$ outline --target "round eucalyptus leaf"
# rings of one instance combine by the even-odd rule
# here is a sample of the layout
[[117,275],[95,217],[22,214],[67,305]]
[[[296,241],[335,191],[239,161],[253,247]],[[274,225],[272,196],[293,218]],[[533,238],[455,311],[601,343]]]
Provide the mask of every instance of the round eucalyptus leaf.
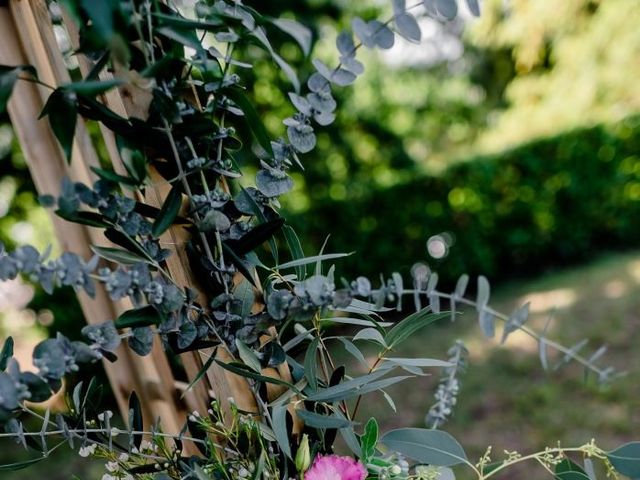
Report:
[[457,16],[458,10],[457,0],[435,0],[435,5],[438,13],[448,20],[452,20]]
[[316,113],[313,117],[316,122],[320,125],[325,126],[329,125],[335,121],[335,114],[334,114],[330,112],[321,112],[320,113]]
[[361,75],[365,70],[364,65],[358,60],[354,57],[341,57],[341,61],[343,68],[351,72],[355,75]]
[[16,387],[16,383],[6,372],[0,372],[0,407],[7,410],[13,410],[19,406],[19,400],[18,391]]
[[128,342],[130,348],[136,353],[141,356],[145,356],[149,354],[153,347],[153,341],[154,335],[152,330],[148,325],[143,327],[139,327],[132,329],[133,336],[129,337]]
[[347,31],[343,31],[336,37],[336,45],[339,52],[343,55],[352,55],[355,49],[355,45],[353,39],[352,33]]
[[312,127],[306,124],[299,124],[294,126],[288,126],[287,131],[288,139],[296,150],[301,153],[308,153],[316,146],[316,137]]
[[111,352],[115,351],[121,343],[121,339],[112,321],[108,321],[95,325],[87,325],[81,329],[82,334],[97,344],[104,350]]
[[467,5],[469,9],[469,10],[473,15],[477,17],[481,15],[480,7],[478,1],[479,0],[467,0]]
[[408,13],[403,13],[398,15],[395,19],[395,23],[399,33],[404,37],[409,40],[415,43],[419,43],[421,39],[421,31],[417,21],[414,16]]
[[102,356],[98,350],[92,348],[84,342],[79,341],[75,341],[70,343],[73,351],[73,355],[76,363],[91,363],[95,361],[100,360]]
[[355,34],[365,47],[372,48],[376,46],[376,42],[373,38],[371,30],[370,25],[361,18],[356,16],[351,23],[353,30]]
[[393,32],[384,24],[376,20],[373,20],[368,23],[368,27],[376,46],[382,49],[389,49],[393,47],[395,39]]
[[323,90],[327,88],[328,84],[327,79],[320,74],[316,72],[309,77],[307,84],[308,87],[311,92],[318,92]]
[[288,290],[275,290],[267,297],[267,311],[272,318],[276,320],[283,320],[287,315],[288,309],[294,297]]
[[340,86],[347,86],[352,84],[356,80],[357,76],[352,72],[344,68],[339,68],[332,72],[330,79],[331,82],[336,84]]
[[198,332],[196,327],[191,321],[186,321],[179,327],[179,331],[177,335],[178,345],[179,349],[186,349],[194,342],[197,337]]
[[333,112],[336,108],[337,104],[331,93],[330,88],[325,90],[311,93],[307,95],[307,99],[311,106],[316,110],[323,112]]
[[39,370],[41,375],[48,379],[59,379],[63,377],[65,373],[66,364],[64,351],[60,341],[57,339],[48,339],[39,343],[35,348],[33,352],[33,363]]
[[220,211],[215,209],[212,209],[207,212],[202,220],[198,226],[201,231],[207,232],[212,231],[216,231],[223,232],[228,230],[231,226],[231,222],[227,216]]
[[290,191],[293,187],[293,180],[286,173],[282,172],[282,176],[276,176],[271,170],[261,169],[256,176],[256,184],[260,192],[267,197],[276,197]]

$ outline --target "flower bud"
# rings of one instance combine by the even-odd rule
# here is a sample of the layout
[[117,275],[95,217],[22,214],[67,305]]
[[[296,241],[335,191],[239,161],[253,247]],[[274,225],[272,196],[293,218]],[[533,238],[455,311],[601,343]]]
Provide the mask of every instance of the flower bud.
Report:
[[310,467],[311,461],[311,457],[308,438],[308,434],[304,434],[301,441],[296,454],[295,461],[295,465],[297,469],[301,473],[305,471]]

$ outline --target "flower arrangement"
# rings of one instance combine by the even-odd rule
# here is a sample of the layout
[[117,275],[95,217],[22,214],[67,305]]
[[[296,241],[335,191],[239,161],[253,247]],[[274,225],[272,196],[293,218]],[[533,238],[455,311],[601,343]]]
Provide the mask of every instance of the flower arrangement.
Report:
[[[630,443],[608,453],[592,443],[575,448],[555,447],[528,456],[510,452],[493,462],[490,450],[477,462],[469,460],[461,445],[441,428],[453,411],[467,352],[460,342],[451,348],[449,360],[398,357],[394,352],[408,338],[437,321],[456,317],[460,305],[474,308],[483,334],[494,337],[498,320],[503,322],[503,341],[518,329],[538,339],[543,367],[548,366],[547,348],[561,352],[564,362],[578,361],[603,384],[618,373],[581,354],[577,347],[566,347],[527,327],[528,305],[506,316],[491,308],[488,279],[478,277],[475,300],[467,295],[469,276],[462,276],[451,294],[438,290],[438,276],[422,263],[413,267],[409,281],[396,272],[374,284],[369,278],[337,279],[334,262],[347,254],[333,253],[304,254],[299,239],[280,214],[278,198],[293,188],[292,169],[304,170],[301,156],[315,148],[315,128],[332,123],[337,111],[331,88],[352,84],[365,68],[356,56],[360,48],[391,48],[397,34],[416,43],[422,37],[416,15],[447,21],[457,17],[457,0],[427,0],[407,6],[404,0],[394,0],[389,21],[353,19],[352,28],[336,37],[340,63],[333,68],[316,59],[305,87],[269,38],[274,30],[290,35],[308,56],[313,35],[294,20],[270,18],[236,0],[198,1],[191,10],[146,0],[101,0],[95,4],[78,0],[60,2],[80,30],[80,52],[92,66],[80,81],[54,86],[43,83],[31,66],[0,66],[0,106],[3,110],[16,81],[36,82],[52,90],[43,112],[67,157],[71,157],[78,116],[98,122],[116,139],[120,171],[94,167],[94,184],[65,180],[58,195],[42,194],[41,201],[66,220],[101,229],[110,246],[92,245],[92,259],[66,251],[56,260],[30,246],[0,252],[0,280],[23,275],[52,293],[57,286],[70,286],[91,296],[102,287],[113,301],[127,300],[133,306],[116,318],[83,327],[84,341],[71,341],[62,335],[41,342],[32,353],[37,372],[23,372],[12,357],[13,341],[8,338],[0,354],[0,418],[6,435],[43,454],[29,462],[5,466],[12,470],[40,460],[66,442],[82,455],[105,459],[104,479],[279,479],[334,480],[455,478],[453,466],[467,467],[478,479],[487,479],[522,461],[538,461],[557,479],[596,479],[594,461],[600,461],[608,474],[640,477],[640,443]],[[182,394],[190,393],[214,369],[234,381],[243,398],[216,396],[204,410],[189,413],[180,432],[164,432],[162,417],[152,427],[143,423],[144,407],[134,392],[123,427],[99,407],[99,384],[80,382],[70,390],[68,411],[60,414],[38,413],[25,402],[42,402],[61,389],[63,377],[99,360],[113,361],[123,341],[139,356],[149,355],[156,341],[172,356],[196,350],[207,358]],[[381,433],[374,417],[359,424],[363,396],[378,392],[394,407],[386,388],[424,374],[426,369],[442,369],[442,379],[424,428],[403,428]],[[291,85],[292,116],[283,120],[287,139],[271,140],[243,84],[243,70],[251,68],[256,49],[271,58]],[[103,95],[129,86],[143,107],[143,116],[122,116],[110,109]],[[349,353],[367,372],[359,376],[336,364],[331,352],[337,347]],[[194,273],[194,284],[185,284],[170,266],[177,256]],[[160,183],[168,187],[160,205],[149,204],[145,193]],[[39,418],[43,427],[37,432],[25,431],[24,416]],[[414,311],[396,323],[384,318],[385,311]],[[168,231],[187,235],[183,246],[164,241]],[[368,362],[360,348],[364,342],[378,349],[374,362]],[[478,0],[466,0],[470,12],[479,14]],[[62,438],[51,447],[50,438]],[[335,325],[346,328],[334,334]]]

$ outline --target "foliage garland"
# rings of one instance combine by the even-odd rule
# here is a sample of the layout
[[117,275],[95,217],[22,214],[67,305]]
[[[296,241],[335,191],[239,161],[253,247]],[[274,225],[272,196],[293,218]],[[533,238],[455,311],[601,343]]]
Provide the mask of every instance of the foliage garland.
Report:
[[[36,82],[52,90],[42,114],[47,118],[69,161],[78,116],[101,123],[115,134],[126,175],[107,168],[92,168],[98,179],[92,186],[65,180],[58,196],[42,195],[41,201],[66,220],[101,229],[114,247],[92,246],[95,256],[88,260],[66,251],[56,260],[28,245],[0,254],[0,281],[24,275],[50,292],[62,285],[94,295],[96,282],[104,285],[113,301],[128,297],[135,307],[115,319],[81,329],[87,341],[70,341],[61,335],[38,344],[32,356],[39,373],[21,372],[9,337],[0,354],[0,416],[6,435],[42,453],[42,457],[1,468],[18,469],[40,460],[64,443],[80,447],[80,454],[105,457],[108,473],[102,478],[305,478],[315,480],[325,478],[453,478],[452,466],[463,464],[484,480],[513,464],[535,459],[557,479],[595,479],[592,459],[601,460],[610,474],[640,477],[640,443],[631,443],[607,453],[592,443],[576,448],[552,448],[526,457],[509,451],[506,458],[492,464],[489,451],[476,464],[469,460],[457,440],[438,429],[452,412],[464,363],[464,345],[453,346],[450,361],[390,356],[404,340],[437,320],[456,316],[457,305],[475,307],[483,334],[494,337],[497,319],[504,321],[503,342],[512,331],[521,330],[538,340],[543,367],[548,368],[547,347],[564,354],[559,365],[576,360],[605,384],[619,373],[597,364],[602,348],[588,357],[581,354],[585,342],[566,348],[527,327],[528,305],[506,316],[489,307],[489,281],[479,276],[475,301],[466,296],[469,277],[461,277],[453,293],[437,291],[438,275],[419,263],[413,268],[410,289],[398,272],[375,287],[369,278],[337,282],[331,262],[347,255],[324,252],[305,257],[295,232],[278,213],[278,198],[294,186],[288,170],[305,168],[299,156],[315,148],[315,128],[333,122],[337,106],[330,88],[349,85],[365,70],[355,56],[360,48],[391,48],[397,33],[413,43],[422,39],[416,15],[447,21],[459,14],[457,0],[426,0],[407,7],[404,0],[393,0],[393,16],[386,22],[353,19],[352,29],[337,36],[340,63],[333,69],[314,58],[315,71],[306,82],[306,94],[295,70],[280,55],[268,37],[275,28],[289,34],[308,56],[313,36],[294,20],[269,18],[237,1],[199,1],[189,14],[169,4],[144,0],[61,1],[80,28],[80,51],[94,68],[80,81],[56,87],[43,84],[31,66],[0,66],[0,110],[5,108],[17,80]],[[69,412],[52,416],[32,411],[24,402],[42,402],[60,389],[62,377],[104,357],[110,361],[123,339],[138,355],[149,355],[156,335],[171,354],[212,347],[230,352],[231,362],[212,355],[188,388],[192,387],[213,363],[245,379],[256,401],[256,411],[244,411],[231,399],[215,399],[208,412],[193,412],[179,436],[163,433],[159,425],[143,430],[140,401],[132,394],[127,429],[111,425],[112,414],[95,408],[96,384],[77,384],[69,398]],[[362,395],[380,391],[394,407],[384,388],[422,374],[425,368],[444,368],[443,379],[427,419],[432,428],[404,428],[379,434],[376,419],[370,419],[358,435],[357,415]],[[294,88],[288,95],[296,112],[284,121],[287,139],[271,140],[244,89],[241,71],[251,67],[252,47],[269,55]],[[172,251],[162,247],[160,237],[170,228],[185,228],[191,235],[185,248],[199,283],[197,287],[178,284],[165,266]],[[147,103],[148,117],[122,117],[101,103],[103,93],[128,85]],[[329,344],[338,343],[369,369],[365,375],[352,377],[333,362]],[[128,193],[143,192],[162,179],[172,186],[160,209]],[[396,324],[383,321],[382,312],[402,309],[404,296],[411,297],[416,311]],[[242,173],[252,168],[238,161],[238,150],[259,161],[254,185],[249,185]],[[375,363],[368,365],[357,343],[370,342],[379,349]],[[42,420],[40,432],[26,432],[20,418],[26,414]],[[333,451],[338,432],[355,458],[338,457]],[[327,325],[348,324],[355,334],[327,336]],[[183,441],[195,443],[202,456],[183,456]],[[265,369],[285,366],[291,373],[291,380],[267,373]],[[578,452],[585,457],[584,469],[568,457]],[[478,0],[466,0],[471,13],[479,14]],[[264,243],[274,262],[258,258]],[[278,396],[268,396],[266,385],[282,387]],[[50,448],[50,436],[62,437],[61,442]],[[290,261],[280,260],[284,244]]]

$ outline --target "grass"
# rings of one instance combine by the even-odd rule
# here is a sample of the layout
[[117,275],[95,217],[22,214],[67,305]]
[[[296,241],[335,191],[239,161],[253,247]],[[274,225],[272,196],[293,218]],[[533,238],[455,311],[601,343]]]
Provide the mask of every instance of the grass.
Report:
[[[540,330],[555,307],[554,319],[547,335],[568,345],[589,337],[592,351],[605,342],[610,348],[603,361],[630,373],[607,388],[600,388],[592,381],[583,382],[583,370],[572,364],[557,372],[546,373],[540,365],[536,344],[522,334],[513,334],[504,345],[483,338],[472,312],[467,312],[453,324],[446,322],[423,331],[406,342],[397,356],[423,356],[444,358],[448,347],[458,338],[463,339],[470,350],[469,367],[462,380],[462,390],[453,418],[444,427],[464,445],[470,459],[476,459],[492,444],[494,460],[501,458],[504,449],[531,452],[560,443],[567,446],[584,443],[594,437],[603,448],[612,448],[621,443],[640,438],[640,354],[636,347],[640,342],[640,252],[603,257],[589,265],[565,271],[551,273],[539,279],[503,287],[494,294],[491,304],[499,311],[509,312],[524,301],[531,301],[532,313],[529,324]],[[389,389],[397,404],[397,413],[392,412],[382,397],[371,396],[362,406],[360,420],[376,415],[384,429],[406,426],[424,426],[424,416],[433,400],[433,391],[439,377],[435,371],[433,376],[421,378]],[[83,480],[98,478],[105,472],[99,464],[87,462],[68,450],[55,453],[51,459],[19,472],[0,472],[2,480],[24,480],[38,478],[53,480],[70,479],[73,472]],[[506,472],[499,478],[536,480],[549,477],[537,466],[529,464],[523,468]],[[16,461],[20,446],[2,442],[0,462]]]
[[[605,389],[597,386],[593,378],[585,382],[582,368],[571,364],[555,372],[545,372],[540,364],[537,343],[522,333],[512,334],[504,345],[484,338],[475,322],[474,312],[467,312],[453,324],[445,322],[434,328],[427,328],[404,344],[398,356],[422,356],[445,358],[447,348],[458,338],[463,339],[470,351],[469,367],[462,379],[462,389],[453,419],[443,427],[462,443],[471,459],[478,459],[491,444],[495,461],[504,457],[503,450],[531,452],[561,443],[566,446],[580,445],[595,437],[601,448],[610,449],[622,443],[639,439],[640,413],[640,313],[640,252],[604,257],[587,266],[549,274],[537,280],[510,285],[497,291],[490,304],[499,311],[508,313],[525,301],[531,301],[532,314],[528,324],[541,331],[549,316],[554,315],[547,335],[569,346],[584,338],[589,339],[588,349],[593,352],[603,343],[610,347],[601,362],[629,372]],[[376,416],[384,429],[411,426],[424,427],[424,416],[432,402],[438,375],[434,375],[395,386],[388,391],[396,402],[398,414],[391,411],[382,398],[367,402],[361,417]],[[550,478],[539,466],[529,464],[525,467],[503,474],[502,479],[529,479]]]

